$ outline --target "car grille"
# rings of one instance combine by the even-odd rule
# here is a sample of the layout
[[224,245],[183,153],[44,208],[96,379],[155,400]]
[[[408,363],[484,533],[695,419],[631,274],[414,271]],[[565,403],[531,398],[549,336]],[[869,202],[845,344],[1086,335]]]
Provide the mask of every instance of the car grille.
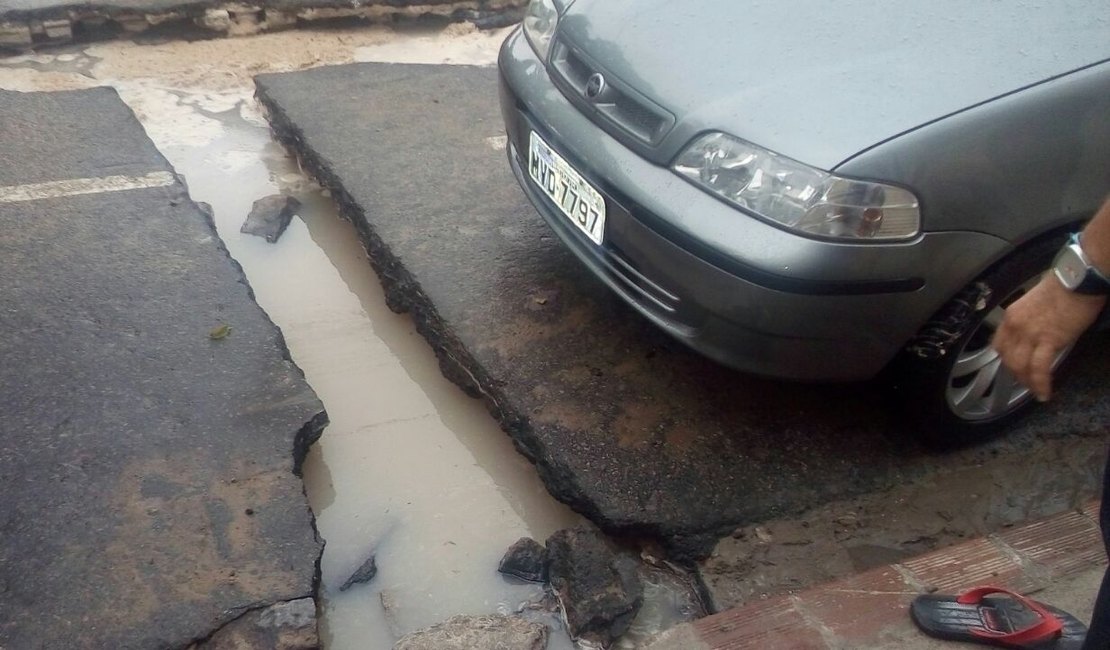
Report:
[[[606,72],[603,68],[565,40],[557,39],[553,47],[551,61],[552,77],[564,95],[587,115],[594,114],[601,116],[601,126],[618,137],[629,136],[644,144],[655,145],[668,133],[675,123],[674,116]],[[588,80],[594,73],[600,73],[606,77],[608,89],[601,101],[591,101],[586,98],[585,92]]]
[[615,277],[623,283],[626,287],[650,302],[650,306],[668,316],[673,317],[677,316],[680,305],[679,297],[648,278],[621,250],[614,245],[610,244],[605,252],[607,259],[611,262],[610,269]]

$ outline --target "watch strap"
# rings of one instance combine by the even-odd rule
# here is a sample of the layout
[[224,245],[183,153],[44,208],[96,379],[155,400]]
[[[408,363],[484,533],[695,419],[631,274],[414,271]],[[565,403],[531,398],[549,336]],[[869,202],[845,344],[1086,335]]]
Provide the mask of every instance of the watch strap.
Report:
[[1093,266],[1082,249],[1080,233],[1073,233],[1069,241],[1069,246],[1074,246],[1080,257],[1086,265],[1086,272],[1081,281],[1073,290],[1076,294],[1091,295],[1110,295],[1110,279]]

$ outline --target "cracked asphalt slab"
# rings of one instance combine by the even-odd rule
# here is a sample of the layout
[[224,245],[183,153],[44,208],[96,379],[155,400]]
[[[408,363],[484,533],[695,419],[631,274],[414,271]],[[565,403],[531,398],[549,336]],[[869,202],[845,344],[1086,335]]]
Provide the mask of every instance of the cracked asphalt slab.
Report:
[[[550,492],[612,533],[660,538],[678,558],[705,557],[717,539],[742,524],[794,514],[817,505],[928,479],[943,492],[945,472],[970,469],[972,476],[945,494],[955,504],[964,490],[1006,494],[1006,505],[989,505],[988,521],[999,524],[1075,506],[1098,490],[1088,459],[1101,457],[1108,416],[1105,393],[1106,346],[1094,347],[1080,359],[1068,388],[1054,405],[1027,419],[1003,440],[954,454],[930,455],[913,442],[906,423],[885,406],[879,385],[818,386],[781,383],[744,376],[703,359],[660,333],[589,276],[547,229],[518,189],[505,159],[495,68],[359,63],[255,78],[258,92],[276,134],[333,195],[344,213],[357,227],[394,310],[409,311],[437,353],[444,373],[471,394],[482,398],[522,452],[534,461]],[[1034,474],[1027,455],[1053,460],[1045,477]],[[944,529],[953,537],[968,533],[951,523]]]
[[0,375],[3,416],[0,433],[0,648],[180,648],[212,637],[226,624],[279,604],[313,597],[321,548],[296,466],[327,423],[322,406],[288,356],[280,333],[254,301],[243,274],[224,249],[206,212],[189,198],[186,189],[113,89],[97,89],[54,93],[0,93],[4,155],[0,161]]

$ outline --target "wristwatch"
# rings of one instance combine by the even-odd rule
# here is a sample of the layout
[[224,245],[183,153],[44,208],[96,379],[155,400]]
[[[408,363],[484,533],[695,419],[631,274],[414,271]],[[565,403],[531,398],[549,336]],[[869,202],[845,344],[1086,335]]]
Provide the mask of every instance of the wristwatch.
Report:
[[1110,295],[1110,279],[1096,268],[1092,264],[1081,247],[1079,234],[1075,233],[1057,255],[1054,261],[1052,269],[1055,276],[1066,289],[1078,294],[1089,295]]

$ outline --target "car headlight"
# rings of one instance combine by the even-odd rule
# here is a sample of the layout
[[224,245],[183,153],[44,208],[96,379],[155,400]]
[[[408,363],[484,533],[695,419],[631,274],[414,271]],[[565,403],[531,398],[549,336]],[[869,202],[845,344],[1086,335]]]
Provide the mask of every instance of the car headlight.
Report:
[[542,61],[546,62],[558,21],[558,11],[553,0],[531,0],[528,6],[522,22],[525,35],[536,53]]
[[807,234],[823,237],[870,240],[904,239],[916,236],[921,228],[918,199],[906,189],[878,183],[844,178],[811,167],[723,133],[709,133],[693,141],[678,157],[673,165],[674,171],[704,189],[749,212]]

